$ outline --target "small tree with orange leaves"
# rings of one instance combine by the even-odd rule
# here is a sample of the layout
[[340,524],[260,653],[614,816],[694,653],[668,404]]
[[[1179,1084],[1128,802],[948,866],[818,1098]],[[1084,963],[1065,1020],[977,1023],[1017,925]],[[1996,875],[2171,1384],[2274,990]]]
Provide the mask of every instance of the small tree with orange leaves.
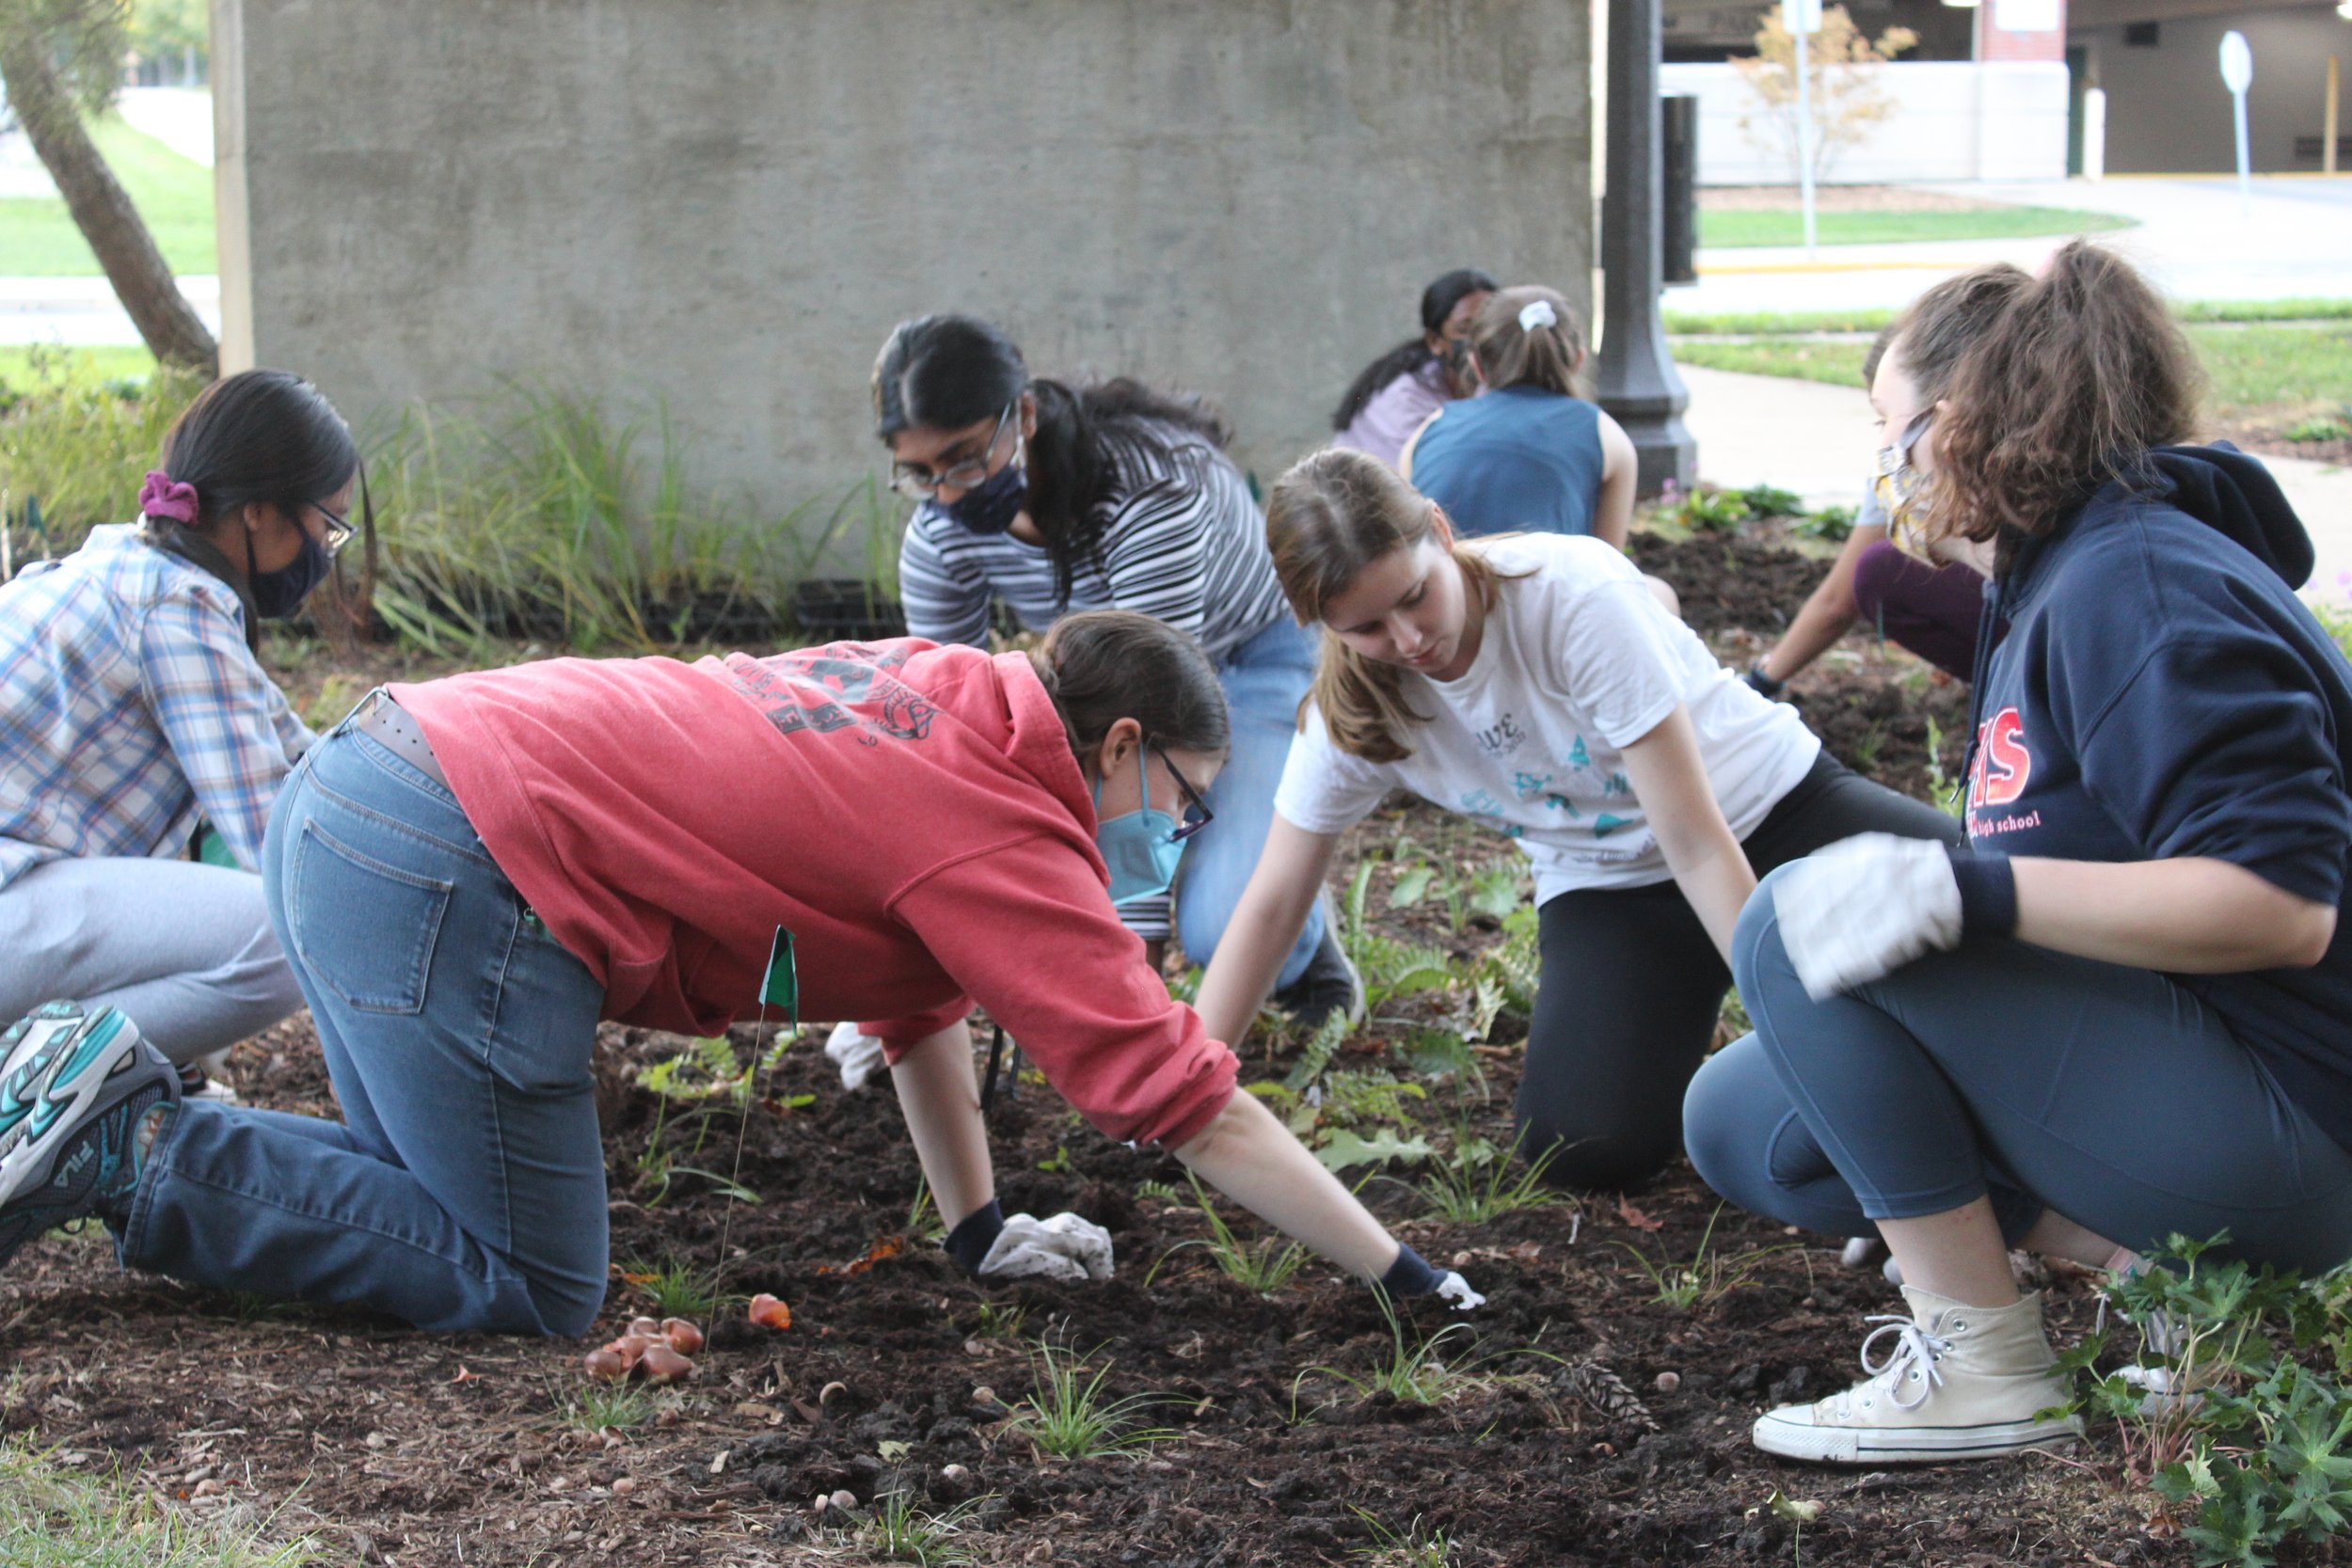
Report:
[[[1811,107],[1814,123],[1814,178],[1823,179],[1840,152],[1866,140],[1872,128],[1891,116],[1898,103],[1882,87],[1879,68],[1917,42],[1917,35],[1908,27],[1889,27],[1874,41],[1862,36],[1842,5],[1827,8],[1807,41]],[[1764,13],[1755,39],[1758,55],[1732,62],[1763,107],[1740,119],[1740,127],[1757,147],[1788,157],[1792,183],[1799,176],[1799,131],[1797,114],[1796,42],[1778,8]]]

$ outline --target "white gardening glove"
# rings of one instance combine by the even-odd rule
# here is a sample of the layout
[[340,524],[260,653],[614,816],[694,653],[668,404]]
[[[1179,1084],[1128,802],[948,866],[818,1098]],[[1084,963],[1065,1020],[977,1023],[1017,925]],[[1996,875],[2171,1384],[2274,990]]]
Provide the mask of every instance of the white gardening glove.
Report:
[[1024,1212],[1009,1216],[977,1271],[983,1278],[1044,1277],[1061,1280],[1109,1279],[1114,1273],[1112,1238],[1105,1228],[1067,1212],[1041,1221]]
[[1449,1303],[1456,1311],[1468,1311],[1486,1305],[1486,1297],[1473,1290],[1458,1272],[1448,1272],[1433,1294]]
[[844,1088],[853,1092],[861,1089],[873,1074],[885,1066],[883,1042],[878,1037],[861,1033],[855,1023],[844,1022],[835,1025],[824,1047],[824,1053],[839,1069]]
[[1928,953],[1957,947],[1963,933],[1963,900],[1947,848],[1939,842],[1867,832],[1833,844],[1780,872],[1772,884],[1783,944],[1808,996],[1820,1001],[1881,977]]

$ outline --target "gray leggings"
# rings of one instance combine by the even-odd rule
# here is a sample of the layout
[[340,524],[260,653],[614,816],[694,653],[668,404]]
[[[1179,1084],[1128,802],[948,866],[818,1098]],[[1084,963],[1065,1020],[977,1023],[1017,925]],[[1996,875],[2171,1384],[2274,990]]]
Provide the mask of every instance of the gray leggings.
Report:
[[1924,1217],[1989,1195],[2007,1238],[2014,1243],[2048,1208],[2110,1240],[2145,1252],[2176,1232],[2200,1241],[2227,1228],[2235,1255],[2313,1272],[2352,1259],[2352,1157],[2292,1102],[2211,1009],[2167,976],[2008,941],[1975,940],[1823,1003],[1808,999],[1783,948],[1768,878],[1744,911],[1734,942],[1735,973],[1756,1029],[1708,1062],[1692,1081],[1683,1109],[1688,1154],[1708,1184],[1741,1208],[1831,1235],[1870,1234],[1873,1220]]
[[260,875],[182,860],[130,858],[77,858],[45,862],[0,890],[0,1027],[46,1001],[65,999],[119,1007],[171,1061],[183,1064],[233,1044],[300,1009],[304,1000],[269,924]]

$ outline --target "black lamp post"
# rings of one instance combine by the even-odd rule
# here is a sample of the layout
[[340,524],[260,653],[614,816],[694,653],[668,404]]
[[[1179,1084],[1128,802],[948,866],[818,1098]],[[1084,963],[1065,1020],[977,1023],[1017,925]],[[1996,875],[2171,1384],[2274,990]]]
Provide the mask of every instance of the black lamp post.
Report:
[[1598,402],[1629,432],[1639,456],[1637,490],[1645,497],[1660,493],[1669,481],[1687,491],[1695,478],[1695,445],[1680,417],[1689,398],[1666,344],[1661,313],[1663,193],[1660,85],[1661,0],[1609,0],[1606,188],[1602,205],[1600,248],[1605,277],[1601,340],[1596,381]]

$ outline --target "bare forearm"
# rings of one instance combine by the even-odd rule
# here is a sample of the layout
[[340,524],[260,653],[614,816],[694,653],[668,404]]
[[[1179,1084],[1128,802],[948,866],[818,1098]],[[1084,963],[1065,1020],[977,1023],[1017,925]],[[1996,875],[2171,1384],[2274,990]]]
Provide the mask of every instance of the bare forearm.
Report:
[[1360,1278],[1377,1281],[1398,1259],[1399,1243],[1254,1096],[1237,1090],[1207,1130],[1173,1151],[1186,1166],[1265,1221]]
[[1695,843],[1662,846],[1676,882],[1728,965],[1732,938],[1740,911],[1755,890],[1756,879],[1741,848],[1717,813],[1713,825],[1722,832],[1700,836]]
[[1235,909],[1202,979],[1195,1005],[1210,1037],[1238,1047],[1278,978],[1283,961],[1304,925],[1314,899],[1315,889],[1262,889],[1254,879]]
[[1801,608],[1785,636],[1761,660],[1767,677],[1786,681],[1810,664],[1851,627],[1859,614],[1853,593],[1854,567],[1861,549],[1883,536],[1883,530],[1864,528],[1851,536],[1827,576]]
[[2334,932],[2336,910],[2287,893],[2251,872],[2221,860],[2198,857],[2115,863],[2029,858],[2015,859],[2019,939],[2072,955],[2141,968],[2189,974],[2223,974],[2280,967],[2306,967],[2321,959]]
[[918,1042],[893,1066],[892,1077],[916,1153],[941,1216],[950,1227],[986,1205],[993,1196],[993,1171],[971,1060],[971,1042],[967,1026],[961,1022]]

